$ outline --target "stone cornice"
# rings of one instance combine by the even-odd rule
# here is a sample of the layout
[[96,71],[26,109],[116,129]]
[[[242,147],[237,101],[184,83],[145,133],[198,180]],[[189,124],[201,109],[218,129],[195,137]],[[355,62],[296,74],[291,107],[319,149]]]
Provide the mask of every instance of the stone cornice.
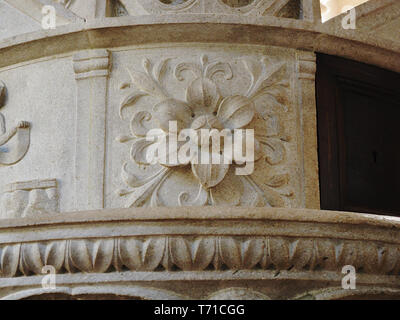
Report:
[[[280,208],[229,208],[229,210],[223,207],[210,207],[205,211],[203,207],[178,207],[173,209],[166,207],[161,207],[157,208],[140,208],[112,209],[74,212],[58,214],[42,215],[34,218],[16,219],[2,219],[0,226],[0,233],[5,232],[12,228],[15,233],[18,229],[23,230],[29,228],[74,224],[90,225],[94,223],[117,223],[121,222],[132,223],[143,221],[151,222],[164,221],[207,221],[211,220],[215,223],[228,220],[239,220],[252,222],[263,221],[270,223],[274,222],[309,223],[333,225],[345,226],[350,227],[356,225],[363,227],[382,228],[400,233],[400,218],[361,213],[302,209]],[[400,238],[395,243],[400,243]]]
[[228,37],[231,42],[239,44],[248,44],[271,45],[326,53],[340,56],[375,65],[396,71],[400,71],[400,42],[376,37],[361,30],[336,30],[330,26],[307,21],[270,17],[250,18],[243,16],[237,16],[202,14],[180,14],[178,22],[170,16],[149,16],[110,18],[86,24],[77,23],[59,27],[55,30],[40,31],[15,37],[0,42],[0,67],[6,66],[41,58],[83,50],[98,48],[114,48],[130,46],[163,43],[172,43],[211,42],[224,43]]

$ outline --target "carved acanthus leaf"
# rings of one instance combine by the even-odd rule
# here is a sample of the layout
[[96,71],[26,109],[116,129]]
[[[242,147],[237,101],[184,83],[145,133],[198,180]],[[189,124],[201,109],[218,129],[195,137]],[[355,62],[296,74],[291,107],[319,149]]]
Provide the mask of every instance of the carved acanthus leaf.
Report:
[[125,267],[132,271],[145,271],[166,270],[170,271],[219,270],[223,269],[236,270],[286,270],[290,272],[305,272],[310,270],[335,271],[341,270],[343,265],[352,264],[360,273],[398,275],[400,271],[400,250],[397,244],[383,243],[379,244],[367,241],[341,240],[324,238],[244,236],[158,236],[80,239],[13,244],[0,245],[0,277],[13,277],[18,275],[18,269],[25,276],[42,274],[43,265],[52,265],[58,273],[104,273],[113,268],[119,271]]

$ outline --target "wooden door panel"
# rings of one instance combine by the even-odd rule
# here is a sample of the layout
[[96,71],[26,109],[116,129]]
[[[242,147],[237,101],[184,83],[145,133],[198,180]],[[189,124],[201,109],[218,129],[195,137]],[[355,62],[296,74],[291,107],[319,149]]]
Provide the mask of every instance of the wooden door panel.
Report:
[[335,57],[319,54],[317,58],[317,75],[316,79],[320,176],[321,196],[321,209],[366,212],[381,214],[400,215],[400,75],[392,72],[367,65]]

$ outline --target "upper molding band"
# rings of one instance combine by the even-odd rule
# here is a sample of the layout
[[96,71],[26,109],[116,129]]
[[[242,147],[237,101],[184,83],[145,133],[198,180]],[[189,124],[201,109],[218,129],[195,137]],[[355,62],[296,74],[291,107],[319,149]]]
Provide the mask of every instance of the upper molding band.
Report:
[[[41,31],[23,35],[0,42],[0,68],[40,58],[84,50],[106,48],[114,48],[137,45],[165,43],[191,43],[195,42],[212,43],[226,43],[229,38],[229,43],[269,45],[299,49],[335,55],[378,66],[400,72],[400,43],[392,40],[377,38],[362,31],[352,30],[334,31],[326,26],[305,21],[272,17],[252,18],[251,20],[244,16],[211,15],[203,14],[180,14],[179,22],[173,21],[170,15],[111,18],[85,24],[72,24],[52,30]],[[235,37],[230,36],[235,33]]]

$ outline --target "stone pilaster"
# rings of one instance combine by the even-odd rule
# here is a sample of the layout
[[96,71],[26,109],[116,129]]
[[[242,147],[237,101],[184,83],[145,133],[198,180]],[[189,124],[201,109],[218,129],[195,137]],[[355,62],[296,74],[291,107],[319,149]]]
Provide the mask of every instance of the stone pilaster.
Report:
[[304,204],[306,208],[312,208],[319,209],[320,205],[319,194],[318,162],[317,143],[316,110],[315,87],[316,58],[314,52],[297,51],[297,67],[299,87],[300,91],[298,95],[302,122],[302,133],[299,135],[304,139],[301,145],[303,149],[301,153],[303,156],[304,169],[303,167],[304,181],[303,191],[304,199]]
[[106,129],[105,124],[107,104],[107,79],[109,74],[110,60],[110,56],[108,50],[91,50],[78,53],[74,55],[73,60],[77,86],[76,115],[76,135],[75,142],[76,146],[75,163],[75,186],[76,190],[75,207],[78,210],[101,209],[104,204],[104,187],[105,135]]

